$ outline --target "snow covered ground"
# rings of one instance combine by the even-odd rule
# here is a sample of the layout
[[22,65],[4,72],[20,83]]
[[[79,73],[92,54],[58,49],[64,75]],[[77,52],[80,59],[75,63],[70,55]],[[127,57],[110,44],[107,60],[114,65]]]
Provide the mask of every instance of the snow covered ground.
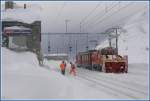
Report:
[[48,68],[40,67],[38,66],[38,62],[35,55],[32,53],[28,52],[20,53],[16,53],[7,49],[3,48],[2,49],[2,98],[5,99],[84,99],[91,98],[95,99],[99,98],[104,99],[110,99],[114,98],[113,96],[109,95],[107,95],[107,93],[96,90],[91,87],[85,85],[85,84],[78,82],[80,81],[75,80],[76,78],[70,76],[66,77],[60,74],[58,61],[52,63],[53,65],[46,67]]
[[60,74],[60,72],[59,65],[61,61],[57,61],[51,60],[49,61],[45,60],[44,62],[45,66],[43,67],[38,66],[38,62],[35,54],[28,52],[23,52],[17,53],[9,50],[5,48],[2,48],[2,99],[147,99],[148,97],[148,65],[146,64],[133,64],[129,66],[129,73],[127,74],[107,74],[99,72],[86,70],[84,69],[78,68],[77,71],[77,76],[75,77],[69,74],[69,69],[70,65],[68,64],[67,66],[66,75],[64,76]]

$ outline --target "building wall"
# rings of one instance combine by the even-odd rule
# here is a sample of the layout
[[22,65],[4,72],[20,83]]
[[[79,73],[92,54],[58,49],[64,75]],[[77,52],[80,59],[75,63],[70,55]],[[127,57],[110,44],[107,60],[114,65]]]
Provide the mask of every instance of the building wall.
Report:
[[42,50],[41,49],[41,21],[37,21],[33,23],[32,23],[31,27],[32,31],[32,38],[29,38],[32,40],[30,40],[32,44],[32,46],[31,46],[33,51],[37,50],[38,51]]
[[26,41],[27,37],[25,36],[14,36],[12,42],[13,43],[19,46],[26,47]]
[[9,46],[7,46],[11,49],[20,50],[27,50],[26,40],[26,36],[10,36],[9,39]]

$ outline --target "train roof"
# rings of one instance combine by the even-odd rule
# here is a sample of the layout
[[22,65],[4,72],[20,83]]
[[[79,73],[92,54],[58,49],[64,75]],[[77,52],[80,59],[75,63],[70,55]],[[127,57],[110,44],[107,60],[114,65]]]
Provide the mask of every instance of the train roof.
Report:
[[77,54],[81,55],[82,54],[86,54],[91,53],[96,51],[98,50],[89,50],[84,52],[80,52]]
[[90,50],[83,52],[79,52],[78,55],[82,55],[87,54],[98,51],[103,55],[117,55],[117,49],[114,47],[107,47],[103,48],[99,50]]

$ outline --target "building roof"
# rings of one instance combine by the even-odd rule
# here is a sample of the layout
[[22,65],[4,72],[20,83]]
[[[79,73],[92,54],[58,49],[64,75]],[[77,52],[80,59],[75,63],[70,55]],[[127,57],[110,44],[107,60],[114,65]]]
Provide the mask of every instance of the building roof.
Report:
[[33,21],[41,20],[40,11],[41,11],[40,7],[38,10],[38,8],[33,6],[32,8],[32,6],[29,8],[25,8],[27,9],[22,8],[18,8],[10,9],[2,10],[1,12],[2,16],[1,17],[2,21],[18,21],[26,23],[30,23],[28,24],[35,22]]

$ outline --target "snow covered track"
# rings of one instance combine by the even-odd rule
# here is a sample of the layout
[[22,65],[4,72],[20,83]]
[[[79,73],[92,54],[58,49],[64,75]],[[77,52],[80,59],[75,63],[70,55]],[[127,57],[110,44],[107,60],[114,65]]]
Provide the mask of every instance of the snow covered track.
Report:
[[[111,94],[115,95],[120,98],[127,99],[146,99],[148,96],[148,82],[143,82],[141,79],[147,80],[145,78],[148,80],[148,75],[146,76],[146,74],[144,78],[144,76],[139,77],[141,76],[137,74],[135,75],[132,74],[132,69],[131,70],[131,75],[130,72],[127,74],[115,74],[107,73],[107,74],[99,72],[91,71],[79,68],[78,71],[78,77],[85,83],[92,85],[96,89],[102,90],[103,88],[103,91],[109,93],[107,94]],[[137,80],[141,82],[136,82]],[[137,71],[139,70],[137,67]],[[145,66],[147,66],[146,64]],[[132,68],[132,66],[130,67]]]
[[[91,79],[83,76],[78,76],[82,78],[82,79],[89,80],[87,81],[94,83],[92,84],[100,87],[95,87],[95,88],[105,92],[112,95],[116,96],[116,98],[124,98],[122,99],[126,98],[130,99],[129,98],[137,99],[137,98],[128,94],[121,91],[122,90],[117,90],[115,86],[115,88],[111,87],[109,87],[106,83],[102,82],[101,83],[92,78]],[[100,88],[103,87],[103,89]]]

